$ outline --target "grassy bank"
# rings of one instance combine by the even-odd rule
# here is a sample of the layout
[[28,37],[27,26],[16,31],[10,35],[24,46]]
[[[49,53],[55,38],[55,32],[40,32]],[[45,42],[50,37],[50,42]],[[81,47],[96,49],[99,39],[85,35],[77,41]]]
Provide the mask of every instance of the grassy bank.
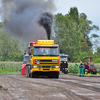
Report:
[[[22,62],[0,62],[0,73],[5,74],[12,74],[21,73],[21,66]],[[79,67],[75,68],[74,65],[77,63],[69,63],[69,74],[78,75],[79,71]],[[95,63],[97,67],[97,69],[100,75],[100,63]],[[96,74],[94,74],[87,74],[87,76],[91,75],[89,76],[94,75]],[[79,63],[76,64],[79,66]],[[61,74],[62,74],[62,73],[61,72]]]
[[[79,75],[79,67],[79,63],[73,63],[69,63],[69,74]],[[98,76],[100,76],[100,63],[95,63],[95,65],[97,66],[98,74],[99,72]],[[85,76],[96,76],[98,75],[94,74],[89,73]],[[73,66],[75,66],[75,64],[77,64],[78,66],[77,68]]]
[[8,74],[6,73],[11,74],[21,73],[21,66],[22,62],[0,62],[0,73],[4,74]]

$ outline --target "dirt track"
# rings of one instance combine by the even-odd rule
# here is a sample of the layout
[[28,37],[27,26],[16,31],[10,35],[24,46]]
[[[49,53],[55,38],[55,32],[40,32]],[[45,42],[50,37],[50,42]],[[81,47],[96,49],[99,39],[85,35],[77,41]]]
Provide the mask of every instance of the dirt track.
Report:
[[28,78],[19,74],[10,75],[4,74],[0,74],[0,85],[4,86],[2,87],[4,88],[0,87],[0,100],[100,100],[100,77],[81,77],[69,75],[60,75],[60,77],[59,79],[47,78]]

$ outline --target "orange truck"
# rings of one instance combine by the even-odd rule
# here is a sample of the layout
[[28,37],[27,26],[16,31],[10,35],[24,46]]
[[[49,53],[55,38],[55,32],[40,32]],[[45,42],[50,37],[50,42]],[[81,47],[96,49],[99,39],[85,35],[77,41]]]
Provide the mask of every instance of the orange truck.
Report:
[[43,76],[41,75],[46,76],[52,78],[59,78],[60,66],[60,62],[59,49],[59,45],[54,42],[54,40],[38,40],[38,42],[34,42],[30,43],[29,57],[30,56],[31,56],[30,63],[29,65],[29,63],[25,65],[25,68],[21,67],[23,68],[22,71],[23,74],[23,70],[24,72],[24,76],[25,74],[29,77],[35,78],[36,77]]

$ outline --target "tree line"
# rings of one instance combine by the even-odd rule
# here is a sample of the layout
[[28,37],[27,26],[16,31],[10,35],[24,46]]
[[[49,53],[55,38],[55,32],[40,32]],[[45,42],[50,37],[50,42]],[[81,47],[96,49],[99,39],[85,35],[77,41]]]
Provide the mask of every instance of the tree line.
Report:
[[88,56],[94,56],[99,54],[96,54],[99,51],[100,47],[97,48],[99,48],[95,54],[94,55],[93,52],[93,45],[94,45],[91,40],[93,39],[91,38],[96,38],[100,37],[96,34],[91,34],[90,36],[90,31],[95,30],[99,30],[99,27],[95,25],[92,25],[92,21],[87,19],[87,15],[84,13],[79,13],[77,8],[76,7],[70,8],[70,10],[66,15],[62,15],[61,13],[56,14],[54,18],[54,28],[53,26],[54,31],[52,36],[52,40],[53,39],[58,43],[60,48],[63,48],[63,52],[66,54],[68,54],[71,62],[79,62],[81,59],[83,62],[83,57]]
[[10,35],[3,33],[2,28],[3,27],[1,21],[0,23],[0,61],[22,61],[23,57],[23,53],[24,51],[23,47],[24,47],[21,41],[20,41],[16,39]]
[[[64,53],[69,55],[70,61],[71,62],[79,62],[80,60],[83,61],[83,57],[88,56],[92,56],[94,62],[99,62],[100,56],[100,46],[97,45],[98,42],[99,44],[99,36],[96,34],[91,34],[89,33],[93,30],[99,30],[99,27],[95,25],[92,25],[92,21],[87,19],[87,15],[84,13],[79,13],[77,8],[75,7],[71,8],[70,8],[69,12],[66,15],[62,15],[62,13],[57,13],[59,14],[54,15],[54,22],[53,27],[52,38],[50,39],[54,39],[54,41],[58,43],[60,49],[63,48],[63,51]],[[0,61],[21,61],[23,60],[23,56],[24,52],[27,47],[27,45],[23,43],[23,42],[16,39],[10,35],[6,34],[3,33],[2,28],[2,23],[0,23]],[[93,51],[94,47],[93,49],[94,46],[96,48],[95,53]],[[96,41],[93,42],[92,39],[95,38],[96,38]]]

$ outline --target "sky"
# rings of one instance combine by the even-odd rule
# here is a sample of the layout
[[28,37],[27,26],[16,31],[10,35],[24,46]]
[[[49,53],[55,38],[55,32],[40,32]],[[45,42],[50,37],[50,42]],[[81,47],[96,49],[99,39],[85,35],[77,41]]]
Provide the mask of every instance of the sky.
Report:
[[[64,15],[67,14],[70,9],[70,7],[77,7],[80,14],[81,13],[85,13],[87,15],[87,19],[92,21],[93,23],[93,25],[95,25],[99,26],[100,29],[100,0],[55,0],[55,3],[54,1],[56,8],[56,10],[54,14],[61,13]],[[93,33],[94,35],[94,33],[99,35],[100,37],[100,31],[91,31],[91,35]],[[1,21],[1,15],[0,17],[0,23]],[[1,2],[0,5],[1,7]]]
[[[77,7],[78,8],[78,12],[81,13],[85,13],[87,15],[87,19],[92,21],[93,23],[93,25],[95,25],[99,26],[100,29],[100,0],[55,0],[55,4],[57,9],[55,13],[55,14],[60,13],[62,13],[64,15],[68,13],[70,9],[70,7]],[[91,34],[95,34],[94,33],[99,35],[100,37],[100,31],[94,31],[96,30],[92,31],[91,30]]]

